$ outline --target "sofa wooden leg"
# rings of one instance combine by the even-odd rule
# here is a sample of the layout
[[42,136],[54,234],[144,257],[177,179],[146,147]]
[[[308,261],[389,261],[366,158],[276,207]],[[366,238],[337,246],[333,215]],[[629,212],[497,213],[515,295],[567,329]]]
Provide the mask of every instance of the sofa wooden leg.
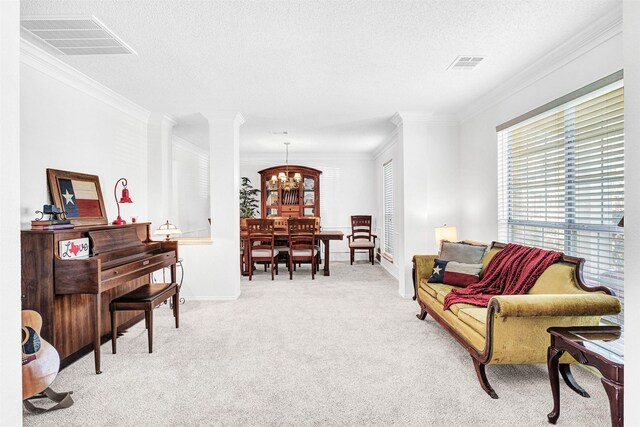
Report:
[[590,396],[576,381],[573,376],[570,369],[570,364],[559,364],[559,370],[562,377],[565,382],[569,388],[577,393],[583,397],[589,398]]
[[416,317],[420,320],[424,320],[426,318],[427,314],[427,312],[423,309],[421,308],[420,314],[417,314]]
[[498,395],[496,393],[490,385],[487,378],[485,370],[485,365],[479,362],[479,361],[472,357],[473,362],[476,373],[482,389],[494,399],[498,399]]

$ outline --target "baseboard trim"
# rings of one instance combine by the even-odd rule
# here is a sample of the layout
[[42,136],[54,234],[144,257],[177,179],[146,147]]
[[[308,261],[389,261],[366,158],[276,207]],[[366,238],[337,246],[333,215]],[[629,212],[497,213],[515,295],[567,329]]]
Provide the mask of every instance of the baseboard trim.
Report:
[[238,292],[236,295],[230,296],[184,296],[185,301],[231,301],[236,300],[240,297],[241,293],[242,292]]

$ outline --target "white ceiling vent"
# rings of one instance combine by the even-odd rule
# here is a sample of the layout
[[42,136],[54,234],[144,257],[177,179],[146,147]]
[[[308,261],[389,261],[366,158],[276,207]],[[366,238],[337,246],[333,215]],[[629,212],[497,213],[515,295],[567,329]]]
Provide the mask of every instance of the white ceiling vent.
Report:
[[474,56],[468,55],[466,56],[458,56],[453,62],[447,69],[450,70],[474,70],[477,66],[484,58],[483,56]]
[[117,54],[137,54],[134,50],[125,43],[94,16],[41,16],[31,17],[27,16],[21,18],[21,27],[48,45],[64,55],[94,55]]

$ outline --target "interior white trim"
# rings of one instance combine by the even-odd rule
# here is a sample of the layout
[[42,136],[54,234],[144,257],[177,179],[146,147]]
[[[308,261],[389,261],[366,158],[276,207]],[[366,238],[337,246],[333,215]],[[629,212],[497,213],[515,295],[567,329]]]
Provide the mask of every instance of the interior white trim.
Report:
[[82,73],[33,44],[21,38],[20,49],[21,47],[21,64],[29,66],[71,87],[89,95],[137,119],[146,123],[151,113],[149,111]]
[[163,117],[163,119],[168,121],[169,122],[171,126],[175,126],[179,124],[179,120],[174,116],[170,114],[165,114]]
[[397,143],[399,131],[399,126],[393,121],[396,120],[397,112],[391,120],[396,126],[392,132],[389,135],[386,140],[382,142],[379,146],[374,149],[373,153],[373,157],[377,159],[381,155],[386,151],[392,147]]
[[[240,164],[254,164],[257,162],[280,162],[277,164],[285,164],[285,157],[283,153],[267,152],[244,152],[240,151]],[[300,153],[296,153],[293,161],[289,161],[290,166],[305,162],[309,159],[316,163],[324,161],[335,160],[335,155],[325,152],[304,152]],[[368,152],[366,153],[340,153],[339,157],[342,159],[359,159],[372,160],[375,158],[373,153]]]
[[[204,155],[209,156],[209,151],[201,147],[194,143],[174,134],[172,136],[173,140],[181,144],[184,149],[196,154],[200,155]],[[171,142],[175,145],[175,142]]]
[[402,123],[402,118],[398,112],[396,112],[392,117],[390,120],[392,124],[393,124],[397,127],[399,127]]
[[459,122],[466,121],[528,87],[571,62],[615,36],[622,33],[623,16],[622,11],[622,3],[579,33],[575,35],[518,73],[476,100],[458,114]]
[[437,126],[458,126],[459,122],[459,118],[453,114],[430,113],[415,111],[400,111],[395,113],[391,120],[394,125],[398,126],[404,123],[420,123]]
[[241,293],[239,291],[236,295],[228,296],[184,296],[180,295],[186,300],[184,301],[232,301],[236,300],[240,297]]

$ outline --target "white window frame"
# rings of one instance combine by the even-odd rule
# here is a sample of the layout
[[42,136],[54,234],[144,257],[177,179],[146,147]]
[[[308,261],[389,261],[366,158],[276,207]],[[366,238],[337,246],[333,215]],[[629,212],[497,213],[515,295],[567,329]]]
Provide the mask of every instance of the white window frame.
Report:
[[393,158],[384,163],[382,167],[382,181],[383,221],[382,256],[393,263],[394,243],[393,239],[395,226],[394,215],[394,194],[393,171]]
[[[592,99],[623,87],[622,72],[620,71],[497,127],[498,145],[498,222],[499,240],[517,243],[528,243],[521,240],[528,238],[526,228],[542,230],[542,235],[557,233],[562,233],[564,240],[556,239],[556,247],[549,248],[561,250],[566,254],[581,257],[580,246],[585,244],[581,239],[588,239],[587,232],[597,236],[596,243],[588,243],[596,247],[599,256],[606,260],[600,265],[598,260],[585,256],[586,261],[584,278],[587,285],[595,286],[602,284],[612,289],[622,301],[624,306],[624,268],[617,266],[614,270],[614,256],[620,257],[623,265],[624,251],[611,245],[613,241],[620,245],[624,245],[624,230],[616,225],[617,221],[609,224],[596,224],[576,219],[581,211],[576,214],[576,182],[580,177],[576,175],[576,145],[574,137],[574,116],[575,106],[588,99]],[[523,215],[523,208],[515,205],[513,184],[515,180],[512,175],[513,157],[511,146],[510,132],[533,122],[539,122],[545,118],[560,112],[565,130],[562,139],[564,146],[563,160],[559,162],[564,165],[563,202],[553,206],[563,205],[561,219],[529,220],[516,218]],[[609,273],[615,277],[611,283],[600,283],[597,278]],[[625,318],[621,314],[604,319],[622,324]],[[546,171],[543,179],[557,179],[557,175],[547,178]],[[533,173],[537,173],[545,168],[538,166]],[[624,201],[624,188],[622,184],[622,209]],[[547,241],[545,237],[539,245],[543,246]],[[552,212],[548,215],[553,218],[558,213]],[[624,130],[622,130],[622,143],[624,146]],[[519,193],[521,199],[527,193]],[[580,232],[586,233],[580,238]],[[586,209],[582,206],[582,213]]]

